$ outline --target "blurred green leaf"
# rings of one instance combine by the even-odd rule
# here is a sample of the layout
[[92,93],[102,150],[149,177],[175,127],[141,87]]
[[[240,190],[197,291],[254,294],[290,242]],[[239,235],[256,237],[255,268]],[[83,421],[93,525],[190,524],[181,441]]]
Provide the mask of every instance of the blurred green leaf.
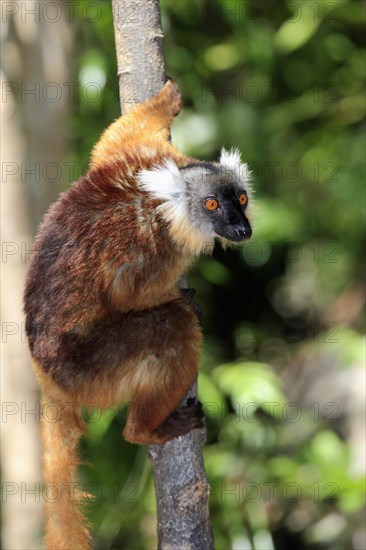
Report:
[[240,406],[244,404],[254,403],[261,407],[270,414],[279,415],[280,408],[286,401],[280,386],[280,382],[270,366],[263,363],[241,363],[235,363],[218,366],[213,370],[212,375],[219,385],[231,398],[233,403]]
[[348,463],[349,455],[348,451],[335,433],[329,430],[325,430],[315,435],[310,444],[309,449],[309,459],[316,464],[323,465],[331,464],[343,467],[346,467]]
[[226,406],[224,398],[222,394],[215,383],[213,382],[212,378],[208,376],[204,373],[200,372],[198,378],[199,398],[203,405],[206,415],[211,416],[219,420],[222,419],[226,412]]

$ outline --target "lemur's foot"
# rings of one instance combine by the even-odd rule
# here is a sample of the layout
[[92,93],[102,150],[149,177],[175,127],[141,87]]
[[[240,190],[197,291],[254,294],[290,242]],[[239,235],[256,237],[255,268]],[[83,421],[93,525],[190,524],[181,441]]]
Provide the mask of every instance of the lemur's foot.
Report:
[[184,435],[194,429],[200,429],[205,426],[204,419],[204,414],[201,402],[193,400],[194,402],[180,407],[168,416],[167,418],[152,434],[161,444],[174,438]]

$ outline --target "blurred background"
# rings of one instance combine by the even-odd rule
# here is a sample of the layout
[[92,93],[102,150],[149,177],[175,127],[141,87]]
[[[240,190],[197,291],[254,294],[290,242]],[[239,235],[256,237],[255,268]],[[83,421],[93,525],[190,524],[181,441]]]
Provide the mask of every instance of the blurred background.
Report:
[[[198,390],[207,415],[208,437],[204,458],[211,491],[211,514],[217,549],[297,550],[365,550],[364,498],[365,486],[364,270],[365,229],[364,202],[364,80],[365,74],[364,3],[356,0],[234,1],[162,0],[161,4],[167,74],[179,81],[185,109],[175,122],[172,141],[186,154],[216,160],[222,145],[238,147],[251,169],[257,204],[253,237],[244,248],[225,251],[217,249],[213,257],[201,259],[189,275],[189,286],[197,288],[197,300],[204,309],[203,326],[205,337]],[[120,113],[110,1],[27,1],[18,3],[4,0],[1,4],[2,44],[2,330],[2,549],[40,549],[42,504],[47,495],[41,490],[38,391],[31,371],[24,334],[21,294],[34,234],[47,206],[87,168],[90,151],[102,130]],[[149,550],[156,547],[156,522],[153,479],[145,448],[126,443],[121,436],[125,411],[89,414],[90,438],[83,442],[82,485],[96,498],[88,507],[93,526],[96,550],[119,549]],[[133,1],[126,9],[126,17],[138,16]]]

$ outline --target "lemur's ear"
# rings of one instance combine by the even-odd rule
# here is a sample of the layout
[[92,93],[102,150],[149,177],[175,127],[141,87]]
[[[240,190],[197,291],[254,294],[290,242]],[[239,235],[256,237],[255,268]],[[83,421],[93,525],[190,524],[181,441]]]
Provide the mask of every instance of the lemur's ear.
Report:
[[141,188],[151,194],[154,198],[166,201],[175,199],[183,193],[185,192],[185,185],[178,168],[174,161],[168,158],[163,165],[150,170],[142,170],[138,175]]
[[241,181],[246,182],[249,180],[250,174],[247,164],[241,162],[241,155],[238,149],[232,149],[228,151],[224,148],[222,148],[220,156],[220,164],[227,168],[227,169],[234,170]]
[[225,165],[229,168],[235,169],[237,165],[241,164],[241,155],[238,149],[234,148],[233,148],[229,151],[224,148],[221,149],[220,159],[220,163]]

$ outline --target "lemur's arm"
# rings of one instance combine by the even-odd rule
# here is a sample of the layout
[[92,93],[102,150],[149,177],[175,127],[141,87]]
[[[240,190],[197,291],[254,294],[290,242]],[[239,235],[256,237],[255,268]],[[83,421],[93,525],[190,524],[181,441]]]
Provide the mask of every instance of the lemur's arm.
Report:
[[168,143],[170,135],[170,128],[174,117],[180,112],[181,106],[181,98],[179,90],[177,86],[173,81],[169,80],[159,94],[148,101],[131,109],[127,114],[121,116],[106,129],[92,151],[90,169],[100,167],[106,164],[110,164],[119,159],[121,150],[125,150],[129,148],[136,153],[139,148],[150,141],[155,141]]
[[[119,258],[118,251],[124,248],[121,244],[121,235],[131,232],[134,218],[131,214],[118,219],[118,211],[111,212],[109,222],[114,228],[108,238],[115,255],[103,270],[104,288],[112,306],[121,311],[144,309],[174,300],[183,298],[176,284],[181,275],[190,265],[192,256],[182,252],[177,254],[177,250],[166,230],[166,224],[156,219],[155,206],[151,202],[151,195],[147,201],[140,189],[139,193],[129,195],[128,202],[133,207],[138,224],[133,231],[133,236],[126,245],[129,249],[128,257]],[[177,165],[185,165],[195,160],[184,156],[170,144],[170,128],[174,117],[179,113],[181,106],[181,98],[178,86],[170,79],[158,95],[119,118],[107,128],[93,149],[89,173],[91,179],[109,179],[111,173],[109,169],[115,161],[124,161],[121,170],[125,171],[119,175],[119,166],[113,173],[113,177],[120,182],[125,182],[131,174],[137,174],[148,165],[150,156],[151,167],[164,166],[168,157]],[[159,177],[158,185],[163,187],[164,181]],[[98,169],[97,177],[92,174],[94,169]],[[116,223],[110,223],[113,218]],[[110,242],[115,238],[115,244]]]
[[171,270],[163,259],[159,263],[159,259],[153,260],[150,267],[147,258],[143,258],[143,263],[140,264],[141,260],[136,258],[136,261],[127,262],[120,265],[112,265],[105,273],[105,287],[112,306],[120,311],[139,310],[148,309],[183,297],[177,286],[178,279],[183,271],[188,268],[189,264],[185,258],[180,261],[176,261],[176,267],[175,272]]

